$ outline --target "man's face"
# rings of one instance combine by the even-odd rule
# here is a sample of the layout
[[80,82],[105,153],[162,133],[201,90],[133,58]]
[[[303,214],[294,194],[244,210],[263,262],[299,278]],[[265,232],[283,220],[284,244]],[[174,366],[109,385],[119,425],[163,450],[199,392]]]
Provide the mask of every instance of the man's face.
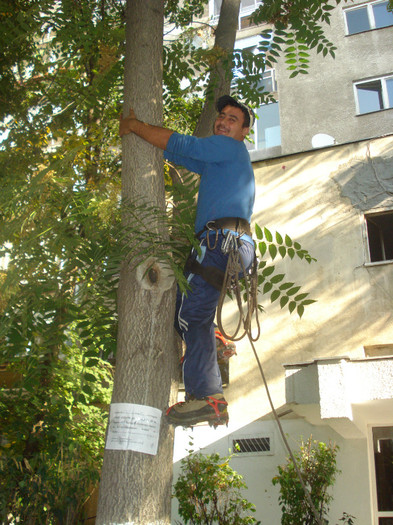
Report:
[[243,127],[245,117],[243,112],[240,108],[228,105],[227,104],[221,111],[217,117],[214,126],[214,135],[226,135],[242,142],[249,131],[249,127]]

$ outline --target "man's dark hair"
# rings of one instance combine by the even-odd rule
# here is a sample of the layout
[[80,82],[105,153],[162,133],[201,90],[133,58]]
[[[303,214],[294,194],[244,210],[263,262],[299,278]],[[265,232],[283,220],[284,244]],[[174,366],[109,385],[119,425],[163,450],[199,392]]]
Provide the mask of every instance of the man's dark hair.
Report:
[[216,104],[216,108],[219,113],[223,110],[223,108],[229,105],[241,109],[244,115],[244,122],[243,127],[252,127],[254,123],[255,119],[255,115],[252,109],[243,103],[239,101],[228,95],[223,95],[217,100]]

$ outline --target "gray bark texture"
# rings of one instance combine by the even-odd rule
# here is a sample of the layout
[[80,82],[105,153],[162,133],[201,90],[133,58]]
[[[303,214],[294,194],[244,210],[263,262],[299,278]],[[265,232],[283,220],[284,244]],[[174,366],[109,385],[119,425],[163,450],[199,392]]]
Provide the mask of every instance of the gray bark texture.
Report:
[[[133,403],[157,408],[165,412],[166,407],[176,401],[178,368],[178,355],[175,349],[173,323],[175,296],[174,280],[158,262],[149,260],[136,269],[125,262],[121,270],[118,297],[119,326],[115,376],[112,403]],[[131,451],[105,450],[96,525],[151,524],[170,524],[173,440],[174,432],[162,416],[158,452],[154,455]],[[162,60],[164,4],[163,0],[128,0],[127,10],[124,114],[128,114],[130,106],[134,108],[137,117],[146,122],[157,125],[162,125]],[[142,199],[150,204],[164,209],[165,203],[162,152],[130,133],[123,138],[122,201],[138,202]],[[158,223],[153,225],[159,238],[166,239],[169,233]],[[124,205],[123,222],[127,225],[127,207]],[[152,262],[154,271],[147,272]]]
[[215,33],[215,40],[214,49],[217,53],[218,59],[211,71],[207,93],[206,101],[194,132],[194,135],[198,137],[205,137],[211,135],[216,114],[215,107],[216,100],[222,95],[230,93],[230,87],[232,76],[231,60],[235,42],[237,29],[240,6],[240,0],[223,0],[221,8],[219,21]]

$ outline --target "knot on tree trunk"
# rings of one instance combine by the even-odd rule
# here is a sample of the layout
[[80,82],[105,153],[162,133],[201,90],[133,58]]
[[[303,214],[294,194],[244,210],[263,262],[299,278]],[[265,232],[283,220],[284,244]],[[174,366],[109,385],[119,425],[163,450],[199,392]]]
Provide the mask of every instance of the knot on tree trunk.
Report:
[[170,268],[166,267],[159,261],[153,258],[149,258],[138,266],[136,273],[136,278],[142,289],[147,290],[159,296],[158,299],[160,300],[163,293],[171,288],[174,282],[174,275]]

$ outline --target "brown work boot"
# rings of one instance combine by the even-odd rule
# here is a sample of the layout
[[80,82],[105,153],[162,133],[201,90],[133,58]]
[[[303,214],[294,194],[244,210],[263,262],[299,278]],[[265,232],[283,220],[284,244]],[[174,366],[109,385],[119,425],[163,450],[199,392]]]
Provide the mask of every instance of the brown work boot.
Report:
[[223,424],[227,424],[229,419],[227,409],[228,404],[222,393],[211,395],[200,399],[192,398],[184,402],[178,403],[168,408],[166,415],[168,422],[175,425],[192,426],[202,422],[206,422],[211,426],[217,426]]

